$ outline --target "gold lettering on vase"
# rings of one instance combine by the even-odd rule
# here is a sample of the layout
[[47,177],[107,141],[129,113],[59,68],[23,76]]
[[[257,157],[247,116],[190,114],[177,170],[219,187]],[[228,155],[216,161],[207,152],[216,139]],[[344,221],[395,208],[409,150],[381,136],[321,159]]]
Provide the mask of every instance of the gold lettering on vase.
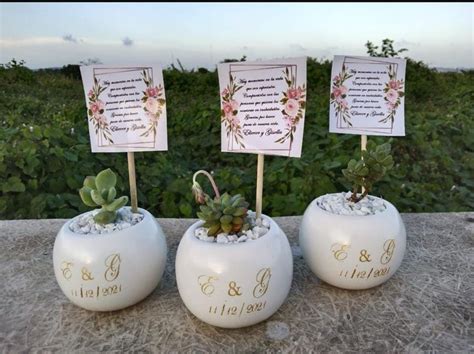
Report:
[[266,301],[263,302],[253,303],[248,304],[244,302],[239,305],[233,305],[233,306],[223,303],[222,306],[218,305],[210,305],[208,313],[223,317],[226,316],[232,316],[239,317],[249,315],[264,310],[266,305]]
[[83,285],[78,289],[71,289],[71,295],[75,297],[86,298],[93,298],[98,299],[101,297],[112,296],[121,293],[122,289],[121,284],[115,284],[103,287],[97,286],[94,288],[88,288]]
[[229,284],[228,295],[231,296],[240,296],[243,294],[240,292],[240,288],[242,287],[238,287],[235,281],[230,281]]
[[71,262],[64,261],[63,260],[61,269],[63,277],[67,280],[69,280],[72,276],[72,272],[71,268],[73,265],[73,263]]
[[347,252],[350,245],[345,245],[337,243],[336,243],[331,246],[331,251],[333,252],[334,256],[334,258],[338,261],[342,261],[346,259],[348,255]]
[[371,262],[370,255],[371,254],[368,254],[367,250],[363,249],[360,251],[360,255],[359,260],[361,262]]
[[91,272],[85,267],[84,266],[81,270],[81,276],[82,280],[87,281],[92,280],[94,279]]
[[202,293],[207,296],[211,296],[214,292],[215,289],[213,284],[211,283],[213,282],[217,280],[218,280],[218,278],[213,276],[202,275],[198,277],[198,283],[200,287]]
[[121,261],[120,254],[112,254],[106,258],[105,263],[106,269],[104,275],[105,279],[110,282],[115,280],[118,277],[120,270]]
[[394,253],[395,247],[395,240],[393,239],[389,239],[384,243],[383,248],[384,252],[381,256],[380,261],[381,264],[386,264],[390,262]]
[[263,296],[267,291],[268,289],[271,276],[271,269],[269,268],[263,268],[257,273],[256,278],[257,284],[254,289],[253,291],[253,295],[255,298],[259,298]]

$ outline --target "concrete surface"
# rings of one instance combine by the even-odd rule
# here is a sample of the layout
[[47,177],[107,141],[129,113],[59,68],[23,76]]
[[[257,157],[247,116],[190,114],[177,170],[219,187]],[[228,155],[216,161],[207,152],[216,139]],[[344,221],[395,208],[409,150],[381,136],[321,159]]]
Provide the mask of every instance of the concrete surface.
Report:
[[298,227],[301,217],[274,218],[288,235],[294,254],[294,278],[290,295],[280,310],[267,321],[248,328],[233,330],[215,328],[201,322],[188,312],[179,297],[174,276],[174,258],[181,235],[194,220],[158,219],[168,237],[169,258],[164,277],[158,288],[142,302],[125,310],[108,313],[94,313],[79,308],[68,301],[57,285],[52,268],[52,253],[55,235],[65,220],[0,221],[0,260],[1,274],[0,297],[0,349],[4,352],[43,351],[78,352],[105,351],[202,352],[250,352],[367,351],[474,351],[474,332],[473,328],[474,308],[474,213],[441,213],[437,214],[403,214],[408,234],[407,252],[404,262],[394,277],[379,287],[362,291],[341,290],[321,282],[313,275],[303,261],[297,242]]

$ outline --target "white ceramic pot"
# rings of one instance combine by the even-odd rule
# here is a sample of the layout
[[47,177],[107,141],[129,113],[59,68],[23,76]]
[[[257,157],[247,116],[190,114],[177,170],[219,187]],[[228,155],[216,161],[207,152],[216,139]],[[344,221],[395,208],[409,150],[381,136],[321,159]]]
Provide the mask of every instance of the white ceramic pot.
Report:
[[263,215],[270,223],[270,231],[258,239],[235,244],[210,243],[197,239],[194,235],[194,230],[203,225],[202,221],[195,222],[186,232],[180,242],[176,257],[176,277],[179,293],[185,305],[197,318],[211,325],[227,328],[237,328],[253,325],[266,319],[276,312],[283,303],[289,292],[292,280],[293,260],[290,246],[287,237],[278,225],[268,216]]
[[72,219],[65,223],[60,230],[55,241],[53,253],[54,272],[59,285],[68,299],[75,304],[88,310],[101,311],[119,310],[137,303],[146,297],[155,289],[162,277],[165,267],[167,252],[167,248],[165,236],[160,226],[152,214],[145,210],[138,208],[144,217],[138,224],[122,230],[106,234],[95,234],[83,235],[72,232],[69,228]]
[[299,241],[305,261],[318,278],[334,286],[347,289],[367,289],[381,284],[389,279],[399,267],[404,256],[406,245],[406,233],[404,224],[397,209],[390,203],[384,200],[386,210],[375,215],[359,216],[333,214],[322,209],[317,204],[319,197],[311,202],[305,212],[300,226]]

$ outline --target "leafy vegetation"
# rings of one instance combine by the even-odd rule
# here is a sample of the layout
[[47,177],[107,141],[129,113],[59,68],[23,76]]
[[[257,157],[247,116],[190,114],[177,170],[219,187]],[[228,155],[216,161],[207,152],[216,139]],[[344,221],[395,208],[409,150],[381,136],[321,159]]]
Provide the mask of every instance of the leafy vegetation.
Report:
[[[58,70],[32,71],[19,62],[14,66],[0,66],[0,207],[0,219],[45,218],[69,218],[87,210],[76,191],[82,187],[83,177],[110,166],[117,173],[117,193],[129,194],[126,153],[90,153],[86,103],[77,67],[71,66]],[[398,138],[369,137],[369,141],[391,143],[394,166],[390,174],[377,184],[371,192],[390,201],[402,212],[466,211],[474,209],[474,71],[439,73],[422,63],[409,59],[407,65],[405,100],[407,136]],[[159,217],[193,217],[197,209],[189,192],[192,170],[214,168],[214,176],[221,181],[221,188],[244,196],[249,200],[255,200],[256,155],[220,152],[220,106],[217,72],[203,69],[188,71],[169,68],[164,71],[168,120],[169,152],[135,153],[136,161],[139,205]],[[267,215],[301,215],[311,200],[319,195],[352,189],[350,183],[339,172],[360,149],[360,137],[355,135],[329,134],[328,129],[329,91],[331,62],[308,58],[307,104],[303,151],[301,159],[267,156],[265,170],[263,208]]]

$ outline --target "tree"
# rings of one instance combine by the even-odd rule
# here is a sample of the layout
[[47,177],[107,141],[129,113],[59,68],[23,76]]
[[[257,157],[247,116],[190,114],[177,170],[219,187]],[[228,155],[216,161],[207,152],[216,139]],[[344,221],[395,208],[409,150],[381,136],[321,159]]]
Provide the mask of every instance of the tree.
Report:
[[367,49],[367,53],[371,56],[376,57],[394,57],[398,56],[403,52],[408,51],[408,49],[406,48],[402,48],[396,51],[393,47],[393,42],[395,41],[388,39],[384,39],[382,42],[382,47],[380,51],[379,52],[375,51],[380,47],[374,45],[372,42],[368,41],[365,45]]
[[102,64],[101,60],[98,58],[89,58],[85,60],[81,60],[79,64],[82,65],[88,66],[89,65]]
[[245,62],[246,60],[246,55],[243,55],[241,59],[240,60],[236,59],[224,59],[221,63],[238,62]]

